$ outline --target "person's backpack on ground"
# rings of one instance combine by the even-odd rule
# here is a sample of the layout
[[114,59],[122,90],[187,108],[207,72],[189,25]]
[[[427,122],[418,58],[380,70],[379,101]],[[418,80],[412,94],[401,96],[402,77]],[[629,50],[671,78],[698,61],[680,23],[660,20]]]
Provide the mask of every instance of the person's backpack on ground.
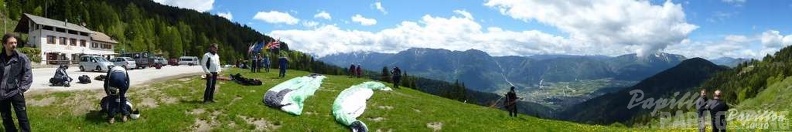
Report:
[[85,84],[91,83],[91,80],[89,76],[87,75],[81,75],[83,76],[79,76],[78,79],[78,83]]

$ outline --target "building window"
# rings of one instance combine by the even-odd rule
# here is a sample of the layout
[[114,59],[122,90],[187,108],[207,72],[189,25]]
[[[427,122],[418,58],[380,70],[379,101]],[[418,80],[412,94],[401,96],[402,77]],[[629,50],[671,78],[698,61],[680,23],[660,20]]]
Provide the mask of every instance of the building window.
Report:
[[109,44],[101,44],[101,49],[111,49],[111,45]]
[[90,47],[94,48],[98,48],[98,44],[96,43],[92,43],[92,46]]
[[80,40],[80,46],[82,47],[86,47],[86,40]]
[[60,37],[60,44],[62,45],[66,45],[67,43],[67,38],[63,37]]
[[47,43],[50,44],[55,44],[56,38],[55,36],[50,35],[48,36],[47,37]]
[[43,28],[44,30],[48,30],[52,31],[53,29],[53,27],[51,26],[44,26]]
[[73,38],[71,38],[70,41],[70,45],[73,46],[77,46],[77,39]]

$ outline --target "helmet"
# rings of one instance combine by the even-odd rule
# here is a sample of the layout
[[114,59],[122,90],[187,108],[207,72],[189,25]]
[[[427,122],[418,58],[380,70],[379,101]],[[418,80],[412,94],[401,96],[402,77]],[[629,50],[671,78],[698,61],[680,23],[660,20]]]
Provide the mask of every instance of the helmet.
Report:
[[133,113],[130,114],[130,118],[135,119],[141,118],[140,117],[140,111],[137,109],[131,112]]

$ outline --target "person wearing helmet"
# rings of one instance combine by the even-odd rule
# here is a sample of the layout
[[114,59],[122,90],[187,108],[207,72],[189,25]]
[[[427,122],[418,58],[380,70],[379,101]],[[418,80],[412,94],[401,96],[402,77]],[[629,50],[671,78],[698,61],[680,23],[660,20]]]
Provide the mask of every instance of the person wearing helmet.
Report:
[[106,75],[107,77],[104,81],[104,86],[105,92],[114,100],[110,103],[110,107],[108,110],[108,115],[109,123],[113,124],[115,120],[115,115],[120,112],[122,116],[121,121],[124,122],[127,120],[127,116],[130,115],[130,111],[124,108],[127,101],[127,99],[125,95],[128,89],[130,84],[128,72],[122,67],[114,66],[116,67],[111,67],[108,71]]

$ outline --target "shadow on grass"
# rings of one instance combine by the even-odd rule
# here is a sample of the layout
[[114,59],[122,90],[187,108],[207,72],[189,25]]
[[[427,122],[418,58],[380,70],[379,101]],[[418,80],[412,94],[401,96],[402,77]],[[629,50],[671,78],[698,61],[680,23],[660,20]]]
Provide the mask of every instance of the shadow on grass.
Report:
[[90,110],[86,115],[86,116],[85,120],[91,123],[98,124],[107,123],[108,119],[107,117],[107,113],[103,111],[99,110]]

